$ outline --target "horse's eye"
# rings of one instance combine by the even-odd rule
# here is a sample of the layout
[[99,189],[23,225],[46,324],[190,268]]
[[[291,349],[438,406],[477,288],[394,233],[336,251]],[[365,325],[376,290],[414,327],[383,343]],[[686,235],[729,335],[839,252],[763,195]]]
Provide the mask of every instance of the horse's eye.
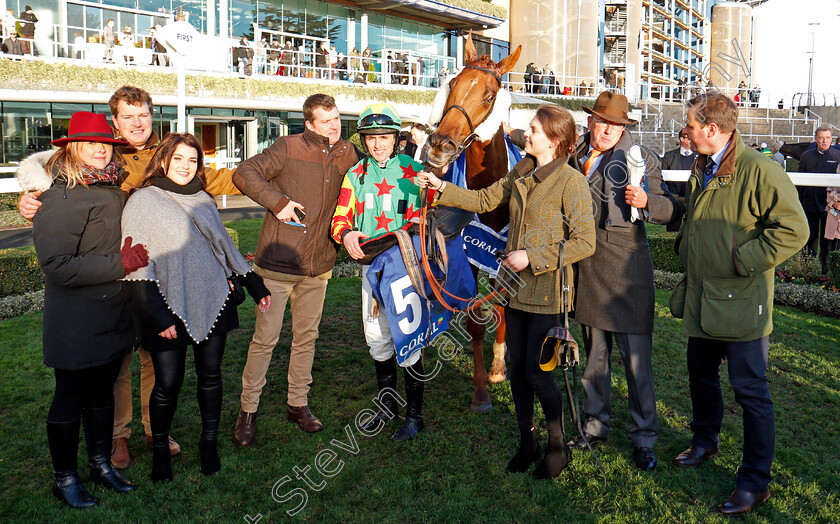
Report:
[[486,103],[493,103],[495,98],[495,96],[493,95],[489,95],[485,100]]

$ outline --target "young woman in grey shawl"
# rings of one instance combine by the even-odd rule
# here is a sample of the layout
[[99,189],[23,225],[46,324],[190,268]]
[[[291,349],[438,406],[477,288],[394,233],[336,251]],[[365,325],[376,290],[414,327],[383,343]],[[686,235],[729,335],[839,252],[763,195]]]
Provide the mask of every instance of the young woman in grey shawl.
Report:
[[122,216],[123,236],[136,239],[146,245],[149,253],[149,265],[127,275],[142,324],[142,343],[151,353],[155,371],[155,383],[149,405],[154,450],[152,476],[154,481],[168,481],[172,479],[168,438],[184,376],[187,346],[194,345],[197,381],[197,396],[202,418],[202,429],[199,445],[202,474],[211,475],[221,469],[216,445],[222,398],[221,365],[227,333],[238,326],[238,317],[228,277],[238,278],[263,312],[270,307],[270,293],[239,252],[224,227],[212,197],[204,191],[203,156],[200,144],[192,134],[169,134],[162,140],[145,173],[144,180],[128,200]]

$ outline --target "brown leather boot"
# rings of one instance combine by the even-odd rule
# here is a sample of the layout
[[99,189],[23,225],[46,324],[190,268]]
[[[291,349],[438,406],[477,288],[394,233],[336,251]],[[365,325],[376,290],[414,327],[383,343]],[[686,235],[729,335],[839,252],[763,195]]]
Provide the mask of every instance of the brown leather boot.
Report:
[[322,423],[310,410],[308,406],[301,406],[299,407],[287,405],[287,418],[291,421],[299,423],[300,428],[307,432],[313,433],[324,429],[324,425]]
[[237,446],[251,446],[255,443],[256,419],[257,413],[247,413],[240,409],[240,411],[234,429],[234,441]]
[[111,458],[111,462],[116,469],[124,469],[129,467],[132,461],[127,445],[128,439],[124,437],[120,437],[112,440]]

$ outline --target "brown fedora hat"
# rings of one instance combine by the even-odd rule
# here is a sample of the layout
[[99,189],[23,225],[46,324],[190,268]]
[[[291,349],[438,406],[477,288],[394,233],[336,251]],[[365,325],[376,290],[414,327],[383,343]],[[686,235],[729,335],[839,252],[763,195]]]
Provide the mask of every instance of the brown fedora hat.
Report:
[[630,125],[636,124],[637,120],[633,120],[628,117],[628,100],[624,95],[618,94],[608,91],[604,91],[598,97],[593,108],[582,107],[584,111],[609,122]]

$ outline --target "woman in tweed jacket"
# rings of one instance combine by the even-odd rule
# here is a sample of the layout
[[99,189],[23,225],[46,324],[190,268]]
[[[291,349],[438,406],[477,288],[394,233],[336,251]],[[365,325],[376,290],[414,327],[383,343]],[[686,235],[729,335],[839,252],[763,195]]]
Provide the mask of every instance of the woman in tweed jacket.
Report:
[[550,372],[541,371],[538,364],[540,350],[545,337],[550,329],[561,324],[560,314],[569,310],[574,302],[571,290],[565,298],[561,293],[563,286],[573,287],[572,264],[593,254],[595,249],[595,232],[589,188],[585,178],[566,163],[577,139],[574,120],[568,111],[553,105],[544,105],[539,108],[526,133],[525,151],[529,154],[503,178],[485,189],[474,191],[448,184],[428,172],[417,175],[418,184],[438,191],[437,204],[483,213],[508,202],[510,209],[510,226],[503,265],[518,275],[518,289],[512,289],[504,311],[507,325],[506,341],[511,363],[510,381],[521,438],[519,449],[507,465],[507,472],[524,473],[541,455],[535,432],[533,399],[537,396],[545,414],[549,437],[548,449],[542,461],[532,473],[535,478],[553,478],[559,475],[570,459],[562,424],[563,409],[561,391]]

